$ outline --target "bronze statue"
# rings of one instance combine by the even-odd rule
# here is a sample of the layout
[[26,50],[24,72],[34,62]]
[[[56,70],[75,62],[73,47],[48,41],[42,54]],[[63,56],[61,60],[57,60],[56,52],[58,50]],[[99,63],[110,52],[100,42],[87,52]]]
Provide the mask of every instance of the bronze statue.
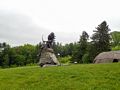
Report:
[[54,41],[55,37],[54,33],[52,31],[48,36],[47,46],[48,48],[52,48],[52,45]]

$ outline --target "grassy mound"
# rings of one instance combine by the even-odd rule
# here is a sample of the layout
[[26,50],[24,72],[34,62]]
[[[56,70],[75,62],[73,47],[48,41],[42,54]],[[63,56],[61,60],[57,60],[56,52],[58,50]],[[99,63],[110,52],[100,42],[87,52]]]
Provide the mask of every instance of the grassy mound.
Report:
[[65,66],[51,67],[41,68],[37,66],[20,67],[16,68],[4,69],[0,69],[0,90],[120,90],[120,63],[113,63],[111,64],[84,64]]

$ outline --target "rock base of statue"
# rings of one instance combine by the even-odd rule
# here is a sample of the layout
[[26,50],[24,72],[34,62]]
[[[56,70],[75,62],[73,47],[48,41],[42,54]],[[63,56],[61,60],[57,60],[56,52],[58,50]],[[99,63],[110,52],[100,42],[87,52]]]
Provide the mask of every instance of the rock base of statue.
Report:
[[42,50],[39,62],[39,64],[41,67],[50,66],[56,66],[60,65],[60,64],[56,57],[52,48],[43,48],[43,50]]

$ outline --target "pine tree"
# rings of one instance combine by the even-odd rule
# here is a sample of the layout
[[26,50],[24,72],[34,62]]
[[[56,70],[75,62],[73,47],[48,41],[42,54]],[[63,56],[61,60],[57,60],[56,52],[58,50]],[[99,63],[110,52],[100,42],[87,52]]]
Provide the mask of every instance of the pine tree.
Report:
[[90,36],[86,33],[88,32],[83,31],[81,37],[80,35],[80,39],[77,47],[76,46],[76,50],[73,54],[73,59],[79,63],[83,63],[82,58],[84,55],[84,53],[85,55],[87,51],[87,47],[88,43],[87,41],[89,37]]
[[[94,54],[96,55],[91,55],[94,57],[98,54],[105,51],[110,51],[110,38],[111,40],[109,32],[110,31],[109,26],[108,26],[106,21],[104,21],[99,25],[98,26],[94,32],[95,32],[91,38],[92,40],[92,48],[91,51],[89,52],[93,53],[91,52],[94,51]],[[94,49],[93,51],[92,49]]]

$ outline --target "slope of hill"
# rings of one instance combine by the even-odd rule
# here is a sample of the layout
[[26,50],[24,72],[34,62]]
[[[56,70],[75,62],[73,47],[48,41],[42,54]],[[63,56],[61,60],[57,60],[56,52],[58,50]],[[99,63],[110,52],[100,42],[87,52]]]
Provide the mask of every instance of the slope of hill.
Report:
[[0,69],[0,90],[120,90],[120,63],[113,63],[111,64],[83,64],[66,66],[52,67],[41,68],[37,66],[33,66],[13,68],[7,69]]

